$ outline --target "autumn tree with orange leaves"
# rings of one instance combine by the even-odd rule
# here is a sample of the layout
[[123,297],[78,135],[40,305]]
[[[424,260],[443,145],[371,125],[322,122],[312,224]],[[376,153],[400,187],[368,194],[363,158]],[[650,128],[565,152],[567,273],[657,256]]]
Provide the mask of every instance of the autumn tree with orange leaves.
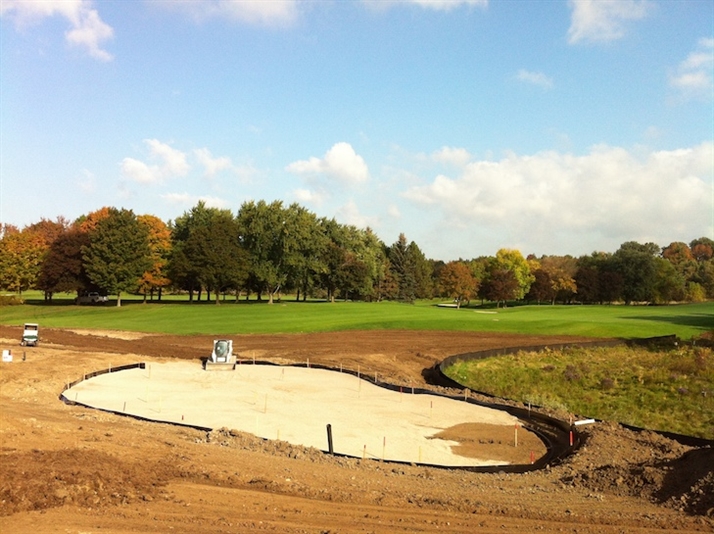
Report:
[[460,261],[453,261],[446,264],[440,271],[438,284],[441,295],[453,298],[458,309],[462,303],[468,304],[469,300],[475,296],[478,289],[479,283],[467,265]]
[[161,295],[163,288],[167,287],[171,282],[167,275],[167,268],[168,260],[171,250],[171,232],[167,225],[160,219],[152,215],[141,215],[137,217],[137,221],[148,230],[149,257],[151,262],[151,267],[143,273],[139,281],[138,288],[143,295],[145,303],[147,299],[147,294],[151,294],[151,299],[153,300],[154,291],[158,290],[158,299],[161,300]]

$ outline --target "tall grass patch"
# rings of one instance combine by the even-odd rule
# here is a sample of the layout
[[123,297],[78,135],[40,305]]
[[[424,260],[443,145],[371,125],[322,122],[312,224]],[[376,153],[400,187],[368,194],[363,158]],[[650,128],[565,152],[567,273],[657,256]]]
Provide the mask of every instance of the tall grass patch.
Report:
[[502,397],[584,416],[617,421],[636,426],[714,439],[714,356],[710,348],[686,346],[666,351],[655,351],[639,347],[624,346],[613,348],[573,348],[562,351],[520,352],[516,354],[458,363],[445,370],[447,375],[467,387]]

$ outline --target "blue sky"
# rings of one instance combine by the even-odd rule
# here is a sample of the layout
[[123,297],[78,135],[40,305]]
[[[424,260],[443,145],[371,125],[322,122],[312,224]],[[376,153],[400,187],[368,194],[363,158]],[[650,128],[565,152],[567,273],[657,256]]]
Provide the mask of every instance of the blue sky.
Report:
[[614,251],[623,241],[653,241],[662,246],[714,234],[714,3],[709,1],[605,0],[538,1],[354,0],[291,1],[167,0],[99,1],[2,0],[0,12],[0,221],[23,227],[44,218],[75,218],[108,204],[173,220],[200,201],[236,212],[246,200],[297,202],[319,215],[373,230],[389,245],[403,232],[431,258],[445,260],[491,255],[504,246],[535,254],[587,254],[595,250]]

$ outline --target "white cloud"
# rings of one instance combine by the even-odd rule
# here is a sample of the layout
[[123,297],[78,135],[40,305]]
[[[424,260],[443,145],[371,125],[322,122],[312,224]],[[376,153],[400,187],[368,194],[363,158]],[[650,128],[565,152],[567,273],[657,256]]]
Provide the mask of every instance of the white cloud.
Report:
[[322,159],[312,157],[307,160],[302,160],[291,163],[284,169],[291,173],[306,176],[323,175],[345,184],[358,184],[367,182],[369,178],[369,170],[363,158],[357,154],[349,143],[341,142],[336,144],[328,150]]
[[230,158],[226,157],[220,157],[214,158],[209,149],[204,148],[194,150],[195,155],[204,168],[204,177],[212,177],[224,170],[236,170]]
[[569,0],[569,4],[572,10],[571,17],[571,25],[568,31],[568,42],[574,44],[582,41],[589,42],[606,42],[616,40],[624,36],[625,32],[625,22],[633,20],[638,20],[645,17],[649,9],[649,2],[645,0]]
[[343,224],[355,226],[359,228],[364,228],[369,227],[373,228],[379,224],[379,217],[369,216],[361,214],[358,207],[354,201],[350,200],[344,205],[337,209],[335,218]]
[[136,159],[127,157],[122,160],[121,169],[123,175],[127,178],[133,181],[144,184],[157,183],[161,182],[167,178],[178,176],[184,176],[190,171],[190,166],[187,161],[184,153],[175,149],[170,146],[155,139],[146,139],[144,141],[150,149],[150,158],[159,162],[151,165]]
[[320,206],[324,203],[326,197],[326,193],[313,190],[305,189],[298,189],[293,191],[293,195],[299,203],[303,203]]
[[160,2],[159,6],[179,10],[199,21],[214,18],[221,18],[244,23],[267,26],[288,26],[294,23],[297,19],[299,12],[298,8],[299,4],[298,0],[185,0],[170,2]]
[[186,193],[170,193],[166,194],[162,194],[161,198],[165,200],[168,204],[180,206],[195,206],[199,201],[203,201],[208,208],[228,209],[229,203],[221,198],[208,196],[197,196]]
[[670,84],[674,87],[681,91],[684,96],[703,96],[711,98],[712,92],[714,88],[713,76],[714,64],[714,39],[710,38],[702,38],[699,41],[695,50],[684,60],[680,64],[677,69],[676,73],[670,76]]
[[458,167],[462,167],[468,163],[471,159],[470,153],[465,148],[458,148],[448,147],[444,146],[439,150],[434,152],[431,157],[433,161],[451,165]]
[[91,57],[103,61],[109,61],[113,59],[112,55],[102,48],[102,44],[113,37],[114,29],[102,20],[97,10],[92,8],[92,2],[88,0],[36,0],[32,1],[22,0],[1,0],[0,5],[0,15],[10,17],[18,29],[23,29],[30,25],[38,23],[47,17],[59,16],[64,18],[71,24],[71,29],[65,32],[65,38],[69,44],[85,48]]
[[546,252],[556,247],[561,251],[573,252],[583,247],[601,246],[606,241],[616,247],[623,241],[645,239],[665,243],[673,239],[685,240],[711,232],[711,182],[714,171],[714,144],[708,142],[688,149],[635,154],[622,148],[605,146],[595,147],[587,155],[577,156],[550,151],[528,156],[510,155],[498,162],[478,161],[470,163],[457,178],[437,175],[431,184],[409,188],[403,195],[426,212],[437,211],[445,225],[453,229],[487,231],[498,235],[502,245],[519,240],[526,241],[538,251]]
[[542,72],[537,72],[520,69],[516,75],[516,79],[522,82],[538,86],[544,89],[551,89],[554,85],[553,80]]
[[475,6],[484,8],[488,6],[489,0],[362,0],[364,4],[373,9],[384,9],[396,5],[414,4],[422,7],[426,9],[430,9],[438,11],[449,11],[464,6]]

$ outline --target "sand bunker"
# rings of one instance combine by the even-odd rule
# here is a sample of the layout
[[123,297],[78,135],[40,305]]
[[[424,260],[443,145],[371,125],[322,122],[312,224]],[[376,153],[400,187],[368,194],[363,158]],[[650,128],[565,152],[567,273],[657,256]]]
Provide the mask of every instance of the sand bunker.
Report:
[[448,466],[472,466],[499,465],[505,462],[470,458],[456,454],[458,443],[435,437],[444,430],[466,422],[514,427],[518,420],[505,412],[433,395],[413,394],[407,387],[402,392],[385,389],[347,373],[310,368],[241,364],[233,371],[204,371],[197,362],[170,362],[100,375],[78,383],[64,393],[66,399],[97,408],[134,415],[153,420],[215,428],[226,427],[250,433],[263,438],[283,440],[293,444],[328,450],[327,425],[331,425],[334,452],[351,456]]

